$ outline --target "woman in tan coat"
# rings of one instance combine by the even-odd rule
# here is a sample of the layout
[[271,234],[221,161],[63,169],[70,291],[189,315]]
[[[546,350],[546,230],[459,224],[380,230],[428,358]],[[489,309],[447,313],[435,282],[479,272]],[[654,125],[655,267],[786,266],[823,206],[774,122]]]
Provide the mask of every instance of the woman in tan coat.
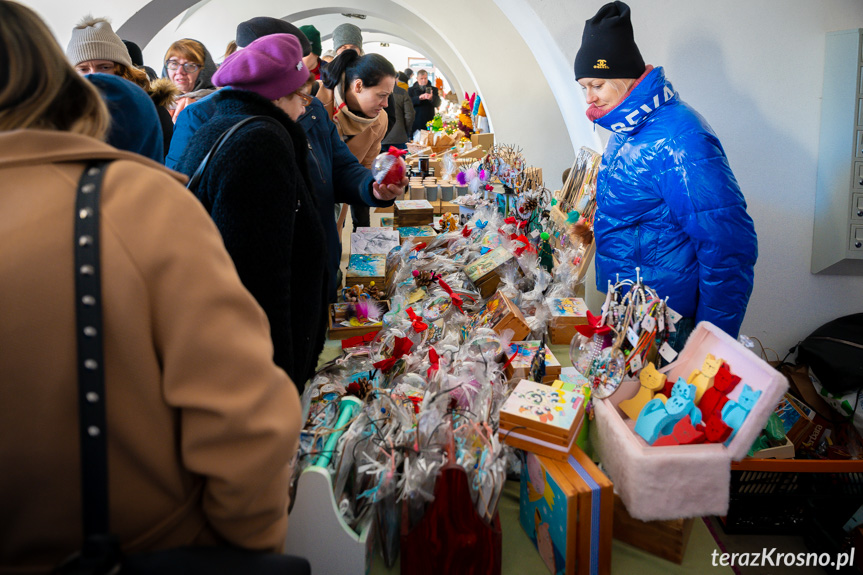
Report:
[[387,116],[384,110],[395,85],[396,73],[391,63],[379,54],[358,55],[355,50],[345,50],[325,68],[321,87],[316,95],[324,105],[330,117],[337,125],[339,134],[363,166],[370,169],[375,158],[380,154],[381,144],[387,129]]
[[[353,49],[346,49],[327,65],[322,76],[322,84],[316,95],[322,103],[331,119],[336,123],[339,134],[350,150],[364,167],[371,169],[374,160],[380,153],[382,141],[387,131],[388,121],[385,109],[395,86],[396,72],[391,63],[379,54],[369,54],[361,56]],[[358,226],[368,226],[369,215],[368,206],[353,205],[354,229]],[[337,219],[343,222],[344,214]]]
[[105,389],[111,528],[127,552],[224,543],[251,549],[280,550],[286,535],[289,479],[301,424],[296,386],[272,361],[273,350],[265,315],[242,285],[214,225],[197,200],[182,185],[180,176],[141,156],[116,150],[102,142],[109,116],[95,88],[73,70],[45,25],[31,10],[16,3],[0,0],[0,235],[0,316],[0,572],[46,572],[82,546],[73,238],[76,185],[86,165],[97,158],[111,160],[104,177],[100,214]]

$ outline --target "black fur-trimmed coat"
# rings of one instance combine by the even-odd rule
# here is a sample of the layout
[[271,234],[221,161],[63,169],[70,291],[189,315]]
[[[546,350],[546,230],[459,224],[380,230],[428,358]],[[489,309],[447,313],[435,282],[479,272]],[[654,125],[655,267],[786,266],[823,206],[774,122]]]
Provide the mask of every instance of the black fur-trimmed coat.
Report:
[[243,282],[265,311],[271,326],[275,362],[287,372],[302,393],[306,381],[314,372],[323,344],[326,328],[327,296],[326,238],[310,190],[306,159],[307,143],[303,130],[271,102],[252,92],[235,89],[218,92],[216,114],[198,130],[179,163],[179,170],[189,176],[194,172],[219,135],[250,114],[269,116],[279,121],[285,129],[266,121],[255,121],[243,127],[226,141],[219,153],[213,157],[195,193],[216,223]]

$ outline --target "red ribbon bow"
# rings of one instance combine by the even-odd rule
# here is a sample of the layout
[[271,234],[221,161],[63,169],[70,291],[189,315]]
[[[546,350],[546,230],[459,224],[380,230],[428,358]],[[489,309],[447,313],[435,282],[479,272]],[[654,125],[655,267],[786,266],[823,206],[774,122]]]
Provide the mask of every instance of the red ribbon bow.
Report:
[[600,327],[601,316],[594,316],[588,309],[587,314],[588,325],[575,325],[577,332],[586,337],[591,337],[594,335],[605,335],[611,331],[611,327],[606,325]]
[[412,307],[407,307],[406,311],[412,323],[414,329],[418,334],[428,328],[428,325],[423,322],[419,316],[417,316]]
[[454,293],[450,286],[443,280],[439,278],[438,282],[442,289],[449,294],[453,305],[455,305],[460,312],[465,313],[462,307],[463,301],[460,295]]
[[396,337],[394,344],[392,357],[384,359],[374,363],[372,366],[385,372],[392,368],[398,359],[409,353],[413,343],[409,338],[402,338]]
[[504,219],[504,221],[505,224],[513,224],[513,225],[517,224],[517,221],[515,217],[514,216],[510,216]]
[[469,237],[472,231],[466,224],[462,230],[462,233],[463,237]]
[[522,229],[526,228],[527,224],[528,224],[528,220],[522,220],[524,221],[520,221],[517,225],[517,229]]
[[513,253],[517,256],[521,256],[525,250],[532,252],[536,252],[529,240],[524,234],[516,236],[514,233],[510,237],[511,241],[520,242],[524,244],[523,246],[513,249]]
[[399,149],[393,146],[390,146],[389,151],[388,149],[387,154],[396,157],[400,157],[406,155],[407,151],[408,150],[405,150]]
[[429,351],[429,355],[428,355],[431,366],[427,371],[427,378],[431,379],[433,375],[439,368],[439,356],[434,348],[430,346]]

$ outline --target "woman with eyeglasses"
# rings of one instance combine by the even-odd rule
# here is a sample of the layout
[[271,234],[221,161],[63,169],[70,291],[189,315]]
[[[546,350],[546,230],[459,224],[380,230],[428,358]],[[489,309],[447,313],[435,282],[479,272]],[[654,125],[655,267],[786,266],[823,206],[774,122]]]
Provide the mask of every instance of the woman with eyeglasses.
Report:
[[314,78],[304,64],[300,41],[291,34],[273,34],[259,38],[241,50],[227,57],[212,79],[217,86],[232,88],[219,90],[209,99],[215,103],[214,115],[195,132],[179,163],[178,170],[188,175],[193,174],[220,135],[249,116],[266,116],[240,127],[213,156],[194,192],[213,218],[243,282],[267,313],[273,341],[275,362],[287,372],[301,393],[307,379],[314,373],[325,336],[327,296],[327,242],[310,183],[306,158],[309,147],[304,131],[296,122],[312,99],[308,94]]
[[87,15],[72,31],[72,35],[66,51],[67,58],[78,73],[84,75],[101,73],[119,76],[136,84],[146,91],[156,108],[162,132],[163,149],[160,153],[163,159],[169,148],[173,131],[173,123],[169,109],[178,93],[176,87],[167,79],[162,79],[151,82],[147,73],[134,65],[126,44],[113,30],[109,21],[103,18],[94,18]]
[[180,92],[180,96],[170,114],[175,122],[178,114],[186,105],[199,99],[213,92],[215,88],[212,82],[212,77],[217,68],[212,56],[203,44],[193,39],[182,39],[173,43],[169,48],[165,56],[162,77],[170,79]]

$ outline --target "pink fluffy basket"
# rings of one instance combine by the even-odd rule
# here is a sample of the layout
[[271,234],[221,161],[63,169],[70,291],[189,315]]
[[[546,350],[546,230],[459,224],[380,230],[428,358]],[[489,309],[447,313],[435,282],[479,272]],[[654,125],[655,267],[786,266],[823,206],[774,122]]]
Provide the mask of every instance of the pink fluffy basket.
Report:
[[744,458],[788,387],[785,377],[730,336],[709,322],[701,322],[696,327],[678,359],[661,370],[671,380],[688,377],[693,370],[699,369],[708,353],[725,360],[733,373],[741,377],[741,382],[729,395],[729,399],[736,400],[745,384],[762,393],[729,445],[709,444],[652,447],[633,431],[635,423],[616,407],[618,403],[635,395],[640,385],[637,380],[625,381],[613,395],[606,399],[594,401],[596,425],[592,427],[591,440],[607,473],[631,516],[644,521],[726,514],[729,506],[730,463]]

